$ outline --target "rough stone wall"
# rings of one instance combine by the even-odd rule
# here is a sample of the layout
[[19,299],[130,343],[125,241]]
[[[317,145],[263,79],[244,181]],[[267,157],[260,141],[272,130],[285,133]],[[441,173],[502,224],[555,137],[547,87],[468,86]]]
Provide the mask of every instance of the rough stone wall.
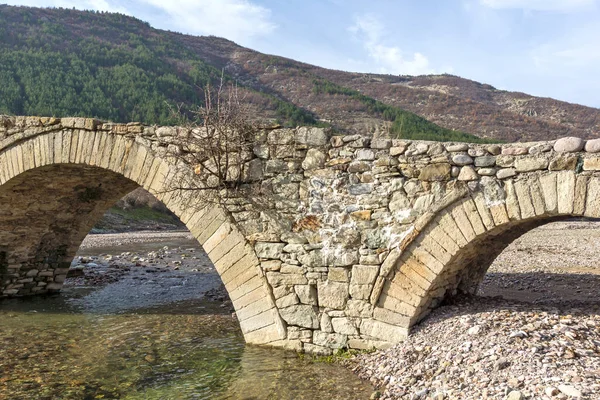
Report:
[[[154,178],[144,178],[149,156],[139,166],[118,160],[92,164],[122,174],[155,193],[184,221],[209,253],[231,295],[248,342],[255,342],[270,327],[268,339],[259,342],[288,348],[326,354],[339,347],[382,347],[405,338],[410,327],[448,294],[473,291],[494,256],[519,233],[551,219],[569,215],[600,216],[600,205],[595,199],[600,189],[600,141],[568,138],[553,142],[495,145],[482,145],[365,138],[359,135],[330,137],[325,130],[313,128],[267,130],[257,137],[247,185],[258,185],[268,200],[259,207],[250,198],[224,210],[198,212],[180,208],[182,202],[160,192]],[[44,157],[31,142],[32,138],[59,131],[82,136],[100,132],[125,138],[104,144],[127,149],[131,141],[158,159],[165,158],[172,137],[189,134],[184,128],[112,124],[86,119],[16,117],[0,120],[0,180],[4,187],[27,168],[17,168],[20,154],[34,153],[36,160]],[[86,164],[86,154],[102,151],[103,142],[87,145],[79,139],[64,163]],[[3,278],[5,295],[17,294],[13,286],[26,277],[20,269]],[[162,167],[163,180],[173,179],[170,168]],[[1,158],[18,147],[17,155]],[[276,316],[270,311],[276,306]]]

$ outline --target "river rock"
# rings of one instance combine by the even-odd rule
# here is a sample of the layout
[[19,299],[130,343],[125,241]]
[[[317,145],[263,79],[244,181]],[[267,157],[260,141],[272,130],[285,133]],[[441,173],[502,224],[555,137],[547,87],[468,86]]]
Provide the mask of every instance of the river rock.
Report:
[[554,145],[554,150],[557,152],[577,152],[582,150],[585,144],[584,140],[580,138],[576,137],[566,137],[557,140]]
[[502,148],[498,145],[491,145],[487,147],[487,151],[492,155],[497,155],[501,154],[502,150]]
[[582,396],[582,395],[581,391],[570,385],[568,385],[562,384],[558,386],[558,390],[562,393],[568,396],[578,398]]
[[459,143],[461,144],[454,144],[448,145],[446,146],[446,150],[449,152],[463,152],[468,151],[468,145],[464,143]]
[[457,154],[452,157],[452,162],[457,165],[462,166],[466,165],[473,164],[473,158],[470,156],[466,154]]
[[496,157],[494,156],[481,156],[475,158],[474,163],[476,167],[490,167],[495,165],[496,161]]
[[595,153],[600,152],[600,139],[591,139],[586,142],[585,146],[585,150],[586,152]]
[[529,150],[528,148],[520,147],[509,147],[507,148],[503,148],[501,154],[504,155],[523,155],[528,154]]
[[462,167],[460,172],[458,176],[458,180],[461,181],[472,181],[476,180],[480,177],[472,166],[465,166],[463,167]]
[[520,400],[524,398],[522,393],[520,391],[516,390],[512,391],[504,398],[507,400]]

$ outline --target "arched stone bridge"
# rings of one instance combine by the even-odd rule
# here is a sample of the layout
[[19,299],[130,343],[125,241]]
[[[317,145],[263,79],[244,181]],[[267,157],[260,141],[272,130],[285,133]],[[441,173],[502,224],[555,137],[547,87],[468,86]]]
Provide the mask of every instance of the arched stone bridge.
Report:
[[553,220],[574,216],[600,217],[600,140],[584,141],[574,138],[542,143],[483,145],[372,139],[356,135],[328,137],[324,130],[304,128],[272,130],[259,135],[254,150],[251,179],[272,196],[270,206],[254,211],[251,201],[226,210],[216,205],[198,204],[192,192],[180,197],[165,189],[176,174],[164,152],[171,136],[188,134],[183,128],[104,123],[80,118],[0,117],[0,292],[4,297],[37,294],[60,290],[73,256],[88,231],[106,210],[121,197],[140,185],[153,193],[178,215],[205,249],[221,277],[233,302],[246,342],[327,354],[332,348],[384,346],[404,339],[412,326],[428,314],[446,296],[475,291],[492,260],[515,238],[527,230]]

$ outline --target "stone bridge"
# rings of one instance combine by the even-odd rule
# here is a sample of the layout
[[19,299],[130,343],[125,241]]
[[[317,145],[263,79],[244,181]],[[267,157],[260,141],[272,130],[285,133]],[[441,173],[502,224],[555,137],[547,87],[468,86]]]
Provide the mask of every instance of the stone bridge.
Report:
[[1,117],[0,122],[0,292],[3,297],[39,294],[60,290],[70,264],[82,240],[102,214],[123,195],[140,186],[154,194],[184,222],[211,258],[230,296],[246,342],[326,354],[337,348],[383,347],[406,338],[410,330],[447,296],[474,292],[491,262],[511,241],[529,229],[554,220],[576,216],[600,218],[600,140],[561,139],[555,142],[490,145],[375,139],[359,136],[329,136],[325,130],[313,128],[267,130],[258,136],[251,160],[253,176],[249,178],[271,196],[266,208],[254,209],[252,199],[227,209],[214,204],[200,204],[192,191],[178,197],[165,188],[177,175],[165,152],[171,137],[190,134],[185,128],[106,123],[80,118]]

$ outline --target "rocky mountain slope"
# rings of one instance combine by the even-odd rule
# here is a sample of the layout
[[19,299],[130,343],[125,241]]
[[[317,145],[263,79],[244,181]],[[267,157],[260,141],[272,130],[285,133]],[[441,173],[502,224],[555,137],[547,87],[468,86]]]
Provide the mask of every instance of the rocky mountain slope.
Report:
[[[547,140],[569,135],[591,138],[600,136],[600,110],[547,98],[538,98],[521,93],[498,90],[488,85],[449,75],[421,76],[417,77],[351,73],[326,69],[284,58],[260,53],[218,37],[198,37],[158,30],[137,19],[117,14],[86,12],[62,9],[43,9],[0,5],[0,50],[5,54],[0,60],[0,113],[27,114],[84,115],[116,120],[139,120],[149,123],[169,123],[169,104],[199,104],[202,96],[197,87],[219,77],[222,71],[245,91],[245,99],[260,116],[286,124],[329,125],[341,132],[354,133],[391,134],[398,137],[451,140],[477,140],[470,135],[504,141]],[[430,124],[413,113],[440,126]]]

